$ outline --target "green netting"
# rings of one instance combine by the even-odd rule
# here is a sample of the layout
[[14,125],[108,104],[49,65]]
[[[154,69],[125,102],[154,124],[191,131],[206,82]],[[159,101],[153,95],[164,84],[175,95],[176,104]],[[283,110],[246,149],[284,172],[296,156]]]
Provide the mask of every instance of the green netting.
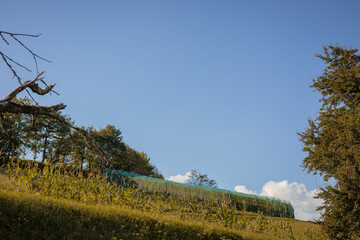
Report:
[[242,209],[245,207],[247,211],[256,212],[262,212],[267,215],[287,217],[294,218],[294,210],[290,202],[281,200],[276,198],[272,198],[248,194],[210,187],[179,183],[167,180],[153,178],[141,175],[118,170],[105,169],[104,171],[110,178],[114,182],[123,186],[128,186],[151,192],[159,192],[169,194],[181,198],[196,198],[204,201],[211,200],[220,201],[226,198],[235,203],[238,209]]

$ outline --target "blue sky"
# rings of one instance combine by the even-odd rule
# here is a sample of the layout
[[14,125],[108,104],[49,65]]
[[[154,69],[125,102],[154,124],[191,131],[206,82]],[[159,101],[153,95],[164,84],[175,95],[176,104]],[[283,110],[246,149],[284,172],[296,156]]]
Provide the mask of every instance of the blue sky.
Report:
[[[359,48],[360,44],[359,13],[360,1],[130,1],[11,1],[1,0],[0,5],[0,29],[5,31],[38,34],[43,33],[39,39],[24,39],[25,43],[40,55],[54,62],[50,64],[41,61],[39,69],[47,71],[46,76],[48,83],[58,82],[55,90],[62,95],[36,98],[44,105],[62,102],[68,105],[64,113],[71,116],[78,125],[101,127],[111,123],[121,130],[125,141],[135,149],[146,152],[165,177],[185,174],[192,169],[197,169],[215,179],[220,187],[233,190],[238,184],[260,193],[263,186],[270,181],[304,184],[308,192],[322,185],[321,178],[307,174],[299,167],[304,156],[296,132],[306,128],[307,117],[315,117],[320,105],[317,100],[321,97],[309,87],[313,78],[321,74],[324,64],[313,55],[321,52],[323,46],[330,43]],[[1,88],[0,93],[3,97],[18,85],[4,65],[0,65]],[[31,57],[21,49],[10,46],[6,51],[9,55],[27,65],[34,67]],[[22,72],[25,80],[34,78],[34,73]],[[0,48],[5,51],[4,43],[0,42]]]

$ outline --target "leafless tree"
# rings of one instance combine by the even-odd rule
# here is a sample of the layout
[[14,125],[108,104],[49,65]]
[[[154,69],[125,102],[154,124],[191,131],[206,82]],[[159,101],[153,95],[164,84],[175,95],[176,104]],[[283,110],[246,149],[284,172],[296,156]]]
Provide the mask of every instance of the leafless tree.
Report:
[[[45,82],[43,75],[45,71],[39,73],[38,68],[38,60],[42,60],[48,62],[52,62],[35,53],[28,47],[20,39],[24,37],[36,38],[40,36],[40,34],[36,35],[17,33],[12,33],[4,31],[0,31],[0,36],[4,46],[9,45],[13,42],[23,48],[27,50],[34,60],[37,74],[34,80],[26,81],[22,80],[15,67],[21,68],[31,72],[29,68],[5,54],[1,47],[0,50],[0,55],[7,68],[12,72],[13,76],[18,82],[19,86],[11,92],[0,101],[0,130],[2,134],[6,134],[6,129],[4,129],[1,119],[3,113],[28,114],[35,116],[40,115],[44,115],[61,122],[69,126],[82,134],[99,152],[109,167],[113,168],[113,164],[106,154],[95,140],[95,139],[88,134],[84,129],[77,127],[68,121],[61,115],[60,116],[59,111],[65,109],[66,105],[62,103],[50,106],[42,106],[37,103],[32,95],[32,94],[45,95],[51,92],[57,93],[53,89],[56,83],[49,85]],[[34,104],[17,103],[13,101],[21,91],[26,91],[30,98],[32,99]],[[38,81],[45,85],[43,88],[39,86]]]

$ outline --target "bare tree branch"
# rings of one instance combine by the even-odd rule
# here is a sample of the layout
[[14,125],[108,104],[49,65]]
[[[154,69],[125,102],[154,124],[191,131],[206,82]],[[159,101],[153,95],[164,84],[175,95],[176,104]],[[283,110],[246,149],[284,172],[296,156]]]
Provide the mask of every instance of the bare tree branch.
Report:
[[15,37],[15,35],[11,34],[10,35],[11,37],[23,47],[29,52],[31,53],[35,62],[36,66],[37,73],[38,71],[38,67],[37,58],[38,58],[47,62],[51,63],[51,61],[44,58],[38,55],[28,48],[28,47]]
[[9,101],[4,101],[6,102],[0,102],[0,112],[14,113],[17,114],[23,113],[26,114],[31,114],[46,115],[50,113],[65,109],[67,105],[62,104],[62,103],[50,106],[41,106],[23,105]]
[[[5,63],[12,72],[14,77],[16,77],[20,85],[22,85],[22,82],[20,77],[16,72],[12,66],[7,60],[6,56],[0,51],[0,55],[1,55]],[[26,90],[31,99],[35,102],[36,102],[35,100],[27,89]]]
[[[50,63],[51,61],[44,58],[35,53],[30,49],[22,42],[15,36],[38,37],[42,34],[35,35],[25,34],[19,34],[13,33],[2,31],[0,31],[0,33],[1,35],[6,34],[10,36],[23,47],[29,52],[33,55],[34,59],[36,57]],[[5,39],[6,38],[2,37],[4,41],[8,43]]]
[[30,69],[21,64],[7,56],[8,55],[3,54],[5,58],[6,58],[10,61],[21,67],[30,72],[32,72]]
[[[42,79],[39,80],[42,82],[48,89],[49,85],[47,85],[47,83]],[[50,94],[52,92],[59,96],[60,94],[55,91],[52,89],[51,88]],[[53,84],[54,85],[57,83]]]
[[21,84],[22,84],[20,76],[18,76],[18,75],[12,66],[8,61],[4,54],[0,51],[0,55],[1,55],[5,63],[12,72],[14,76],[15,77],[16,77],[20,85]]
[[0,35],[4,42],[8,45],[9,45],[9,43],[4,37],[2,33],[0,31]]
[[[23,105],[19,104],[9,101],[2,101],[0,104],[0,113],[6,112],[8,113],[36,115],[44,115],[50,117],[63,123],[69,126],[84,136],[96,149],[100,154],[106,163],[107,161],[109,167],[114,168],[114,166],[109,158],[99,145],[94,138],[89,135],[85,130],[75,126],[68,121],[63,117],[54,113],[58,112],[58,111],[66,108],[66,105],[62,104],[63,103],[51,106],[39,106]],[[0,130],[5,132],[3,128],[0,119]]]
[[17,96],[20,92],[27,88],[30,88],[33,92],[38,94],[40,95],[44,95],[48,93],[55,85],[55,84],[48,86],[44,89],[42,89],[34,82],[42,80],[44,78],[38,78],[46,71],[42,71],[41,73],[37,75],[37,76],[34,80],[25,82],[19,86],[9,94],[2,100],[0,102],[10,101],[11,100]]
[[0,115],[0,130],[2,134],[6,134],[6,132],[3,126],[2,122],[3,116],[1,112]]
[[[55,84],[47,86],[45,89],[41,89],[35,82],[43,80],[40,76],[44,73],[44,71],[37,75],[37,76],[34,80],[25,82],[14,90],[9,94],[2,100],[0,100],[0,114],[5,112],[10,113],[19,114],[40,115],[44,115],[59,121],[67,125],[77,131],[87,139],[96,149],[107,163],[109,167],[114,168],[114,166],[109,158],[99,145],[94,138],[89,135],[85,130],[75,126],[68,121],[60,115],[55,113],[66,108],[66,105],[61,103],[56,105],[48,106],[36,106],[23,104],[19,104],[11,101],[22,91],[29,87],[35,94],[44,95],[50,92],[55,85]],[[6,132],[4,130],[0,118],[0,131]]]
[[[57,113],[61,110],[67,107],[62,103],[50,106],[39,106],[28,90],[28,87],[34,94],[43,95],[53,92],[58,93],[52,90],[55,84],[49,85],[40,77],[44,72],[38,73],[38,65],[37,58],[47,62],[52,62],[35,53],[22,42],[18,37],[39,37],[40,34],[36,35],[16,33],[12,33],[4,31],[0,31],[0,37],[8,46],[10,43],[5,37],[6,35],[10,37],[31,54],[35,62],[36,70],[38,74],[34,80],[22,82],[22,80],[11,63],[13,63],[22,68],[28,71],[32,71],[30,69],[9,57],[0,50],[0,55],[8,68],[10,69],[14,76],[18,81],[20,85],[3,99],[0,102],[0,114],[7,113],[37,115],[44,115],[61,122],[67,125],[81,134],[89,141],[93,144],[102,157],[107,163],[109,167],[114,168],[112,162],[93,137],[92,137],[85,130],[75,126],[65,119],[66,118]],[[32,99],[36,105],[23,104],[19,104],[12,101],[18,94],[25,90]],[[0,132],[6,132],[3,126],[0,117]],[[41,89],[36,82],[41,81],[46,87]]]
[[19,36],[34,37],[38,37],[42,34],[33,35],[35,34],[28,34],[16,33],[12,33],[4,31],[0,31],[0,34],[6,34],[15,36]]
[[[42,34],[34,35],[30,34],[12,33],[4,31],[0,31],[0,34],[3,41],[9,46],[9,42],[5,39],[4,35],[8,35],[29,52],[32,56],[34,60],[36,68],[37,73],[39,73],[38,68],[38,64],[37,59],[40,59],[47,62],[51,62],[51,61],[44,58],[35,53],[29,48],[21,41],[16,37],[18,36],[31,37],[38,37]],[[22,82],[20,77],[17,73],[14,68],[9,62],[10,61],[23,68],[30,71],[30,69],[19,63],[15,61],[0,51],[0,55],[1,55],[5,63],[12,72],[14,76],[15,77],[16,77],[20,85]],[[36,102],[28,90],[26,90],[28,94],[34,102]]]

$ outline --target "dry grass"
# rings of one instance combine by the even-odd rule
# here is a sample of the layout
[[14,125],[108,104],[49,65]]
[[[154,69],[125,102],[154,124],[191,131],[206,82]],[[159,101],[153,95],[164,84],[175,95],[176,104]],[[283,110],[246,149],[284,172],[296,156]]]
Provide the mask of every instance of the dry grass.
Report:
[[[225,227],[222,221],[210,221],[197,216],[182,216],[177,212],[164,212],[160,210],[165,203],[160,202],[159,212],[154,208],[149,211],[138,206],[130,207],[125,204],[99,203],[85,204],[80,201],[51,196],[52,197],[40,196],[41,192],[36,195],[27,189],[26,184],[20,184],[16,181],[10,182],[8,177],[4,174],[4,169],[0,169],[0,194],[1,201],[0,206],[0,226],[1,240],[6,235],[14,235],[14,239],[98,239],[102,237],[106,239],[295,239],[325,239],[317,224],[290,219],[265,217],[252,213],[242,213],[236,225]],[[24,216],[34,216],[30,218],[25,218],[29,222],[24,221]],[[241,222],[246,222],[246,227],[241,227]],[[27,235],[29,231],[32,235]]]

